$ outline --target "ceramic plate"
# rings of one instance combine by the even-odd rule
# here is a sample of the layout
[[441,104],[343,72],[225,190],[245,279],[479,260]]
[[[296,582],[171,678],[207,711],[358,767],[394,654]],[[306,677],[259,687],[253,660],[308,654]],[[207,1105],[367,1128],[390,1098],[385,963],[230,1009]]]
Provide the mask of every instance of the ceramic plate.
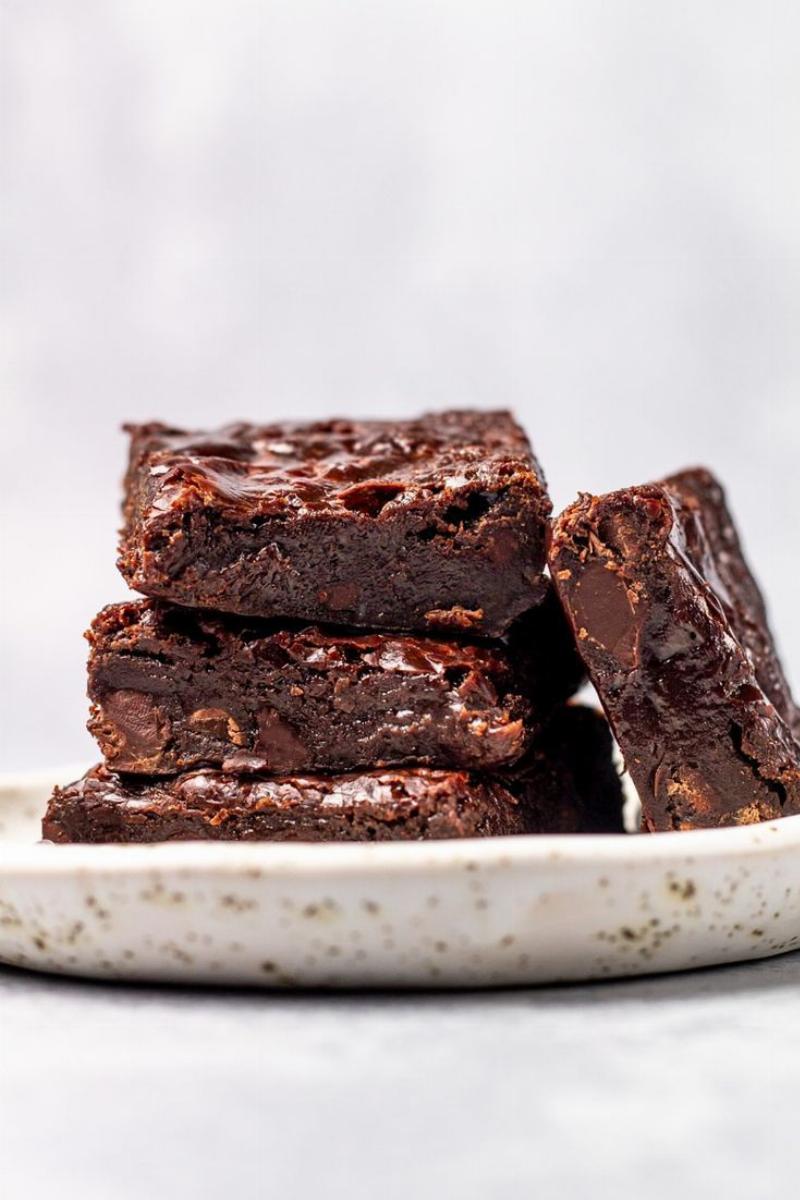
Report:
[[475,986],[555,982],[668,971],[779,954],[800,944],[800,816],[746,828],[644,836],[546,836],[424,843],[347,845],[170,843],[156,846],[58,846],[37,844],[40,819],[53,784],[77,777],[81,770],[69,768],[46,777],[10,778],[0,784],[0,960],[30,969],[103,978],[281,986]]

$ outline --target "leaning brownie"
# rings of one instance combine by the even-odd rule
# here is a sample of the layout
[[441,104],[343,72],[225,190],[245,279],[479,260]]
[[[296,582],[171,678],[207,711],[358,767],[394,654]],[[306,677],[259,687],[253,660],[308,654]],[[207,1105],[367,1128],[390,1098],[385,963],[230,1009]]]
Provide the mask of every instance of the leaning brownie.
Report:
[[800,811],[800,751],[791,731],[794,709],[766,621],[763,600],[744,559],[719,485],[706,471],[692,471],[657,484],[631,488],[600,497],[584,496],[556,520],[550,556],[551,570],[578,639],[580,649],[615,732],[642,802],[645,828],[655,830],[752,823]]
[[125,772],[169,774],[200,765],[219,766],[228,771],[331,771],[390,765],[487,768],[517,761],[556,705],[571,695],[583,678],[583,666],[554,593],[539,608],[522,618],[506,641],[491,644],[382,633],[360,634],[309,626],[289,628],[246,618],[227,617],[146,600],[108,606],[90,628],[89,691],[93,706],[89,726],[111,768]]
[[128,583],[140,592],[189,606],[267,618],[277,617],[391,630],[458,630],[496,637],[543,597],[546,585],[543,575],[550,504],[543,474],[521,429],[507,412],[448,411],[400,422],[335,420],[309,424],[231,425],[212,433],[187,432],[156,424],[129,427],[132,438],[119,566]]
[[371,771],[341,775],[294,776],[232,775],[208,768],[165,779],[120,775],[103,766],[93,767],[82,780],[54,791],[43,824],[43,838],[53,842],[156,842],[172,840],[364,841],[456,838],[551,832],[613,832],[621,829],[622,800],[619,780],[611,762],[611,739],[604,721],[592,712],[568,708],[515,772],[493,775],[422,768]]

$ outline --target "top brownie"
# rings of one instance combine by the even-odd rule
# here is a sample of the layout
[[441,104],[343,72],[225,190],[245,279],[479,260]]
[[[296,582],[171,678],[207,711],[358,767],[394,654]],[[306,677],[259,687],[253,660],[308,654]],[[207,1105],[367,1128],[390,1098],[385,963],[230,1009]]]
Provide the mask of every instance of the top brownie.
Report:
[[555,522],[550,557],[551,572],[578,639],[579,648],[605,708],[642,801],[644,826],[651,831],[751,823],[800,812],[800,749],[795,738],[797,714],[769,630],[762,596],[745,560],[720,486],[708,471],[694,469],[655,484],[630,488],[601,497],[583,496]]
[[308,424],[232,425],[211,433],[184,432],[158,423],[128,427],[132,439],[119,567],[133,589],[187,606],[268,618],[277,617],[392,630],[457,630],[495,637],[505,632],[517,616],[539,603],[545,592],[544,568],[550,503],[542,472],[523,432],[507,412],[447,411],[399,422],[335,420]]

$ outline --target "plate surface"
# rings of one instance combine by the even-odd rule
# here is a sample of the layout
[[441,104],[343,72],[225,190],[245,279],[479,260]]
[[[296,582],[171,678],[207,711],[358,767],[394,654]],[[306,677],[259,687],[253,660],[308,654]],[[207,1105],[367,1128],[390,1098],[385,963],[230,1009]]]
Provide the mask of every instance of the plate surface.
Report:
[[800,817],[745,828],[643,836],[544,836],[425,843],[346,845],[170,843],[157,846],[37,846],[40,819],[53,783],[77,777],[79,768],[46,775],[0,780],[0,960],[31,969],[104,978],[280,986],[474,986],[555,982],[668,971],[774,955],[800,946]]

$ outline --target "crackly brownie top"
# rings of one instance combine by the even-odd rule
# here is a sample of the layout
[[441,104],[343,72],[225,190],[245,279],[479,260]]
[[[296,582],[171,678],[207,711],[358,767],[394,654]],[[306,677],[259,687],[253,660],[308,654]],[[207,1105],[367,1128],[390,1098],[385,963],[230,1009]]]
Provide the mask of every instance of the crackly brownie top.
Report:
[[[448,801],[469,806],[474,788],[474,779],[469,772],[423,768],[375,770],[350,774],[279,776],[256,775],[248,776],[229,775],[210,768],[202,768],[168,779],[119,775],[101,764],[93,768],[80,780],[63,791],[87,806],[111,803],[129,810],[191,810],[218,815],[222,821],[229,810],[339,810],[357,813],[369,810],[382,815],[384,819],[401,818],[421,806],[429,806]],[[518,801],[498,785],[498,794],[513,811]]]
[[522,485],[532,492],[546,515],[550,508],[543,475],[525,435],[507,411],[450,410],[403,421],[366,421],[332,420],[309,423],[231,424],[212,432],[188,432],[157,423],[126,426],[132,437],[129,479],[146,472],[148,506],[160,513],[208,505],[241,516],[267,516],[285,512],[349,512],[371,517],[454,491],[504,490],[511,485]]
[[298,622],[280,622],[218,615],[207,611],[186,609],[150,600],[136,600],[108,606],[98,614],[86,636],[95,651],[160,655],[185,651],[201,652],[205,658],[249,655],[255,662],[260,658],[278,667],[291,662],[316,672],[356,670],[357,666],[406,675],[432,675],[505,677],[509,672],[508,658],[498,647],[476,642],[437,639],[433,637],[334,630]]

